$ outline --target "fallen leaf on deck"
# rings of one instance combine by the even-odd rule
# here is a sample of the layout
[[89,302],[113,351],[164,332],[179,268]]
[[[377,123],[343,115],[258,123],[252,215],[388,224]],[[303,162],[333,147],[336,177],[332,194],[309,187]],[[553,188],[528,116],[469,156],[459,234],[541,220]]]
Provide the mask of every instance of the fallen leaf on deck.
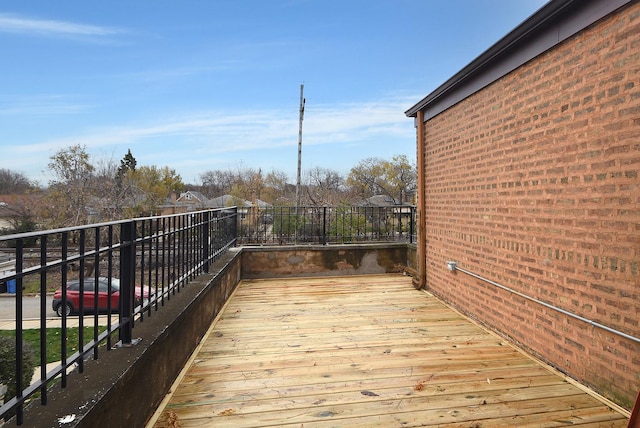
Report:
[[180,428],[181,424],[179,423],[177,414],[173,411],[167,411],[166,414],[166,419],[167,427],[172,428]]

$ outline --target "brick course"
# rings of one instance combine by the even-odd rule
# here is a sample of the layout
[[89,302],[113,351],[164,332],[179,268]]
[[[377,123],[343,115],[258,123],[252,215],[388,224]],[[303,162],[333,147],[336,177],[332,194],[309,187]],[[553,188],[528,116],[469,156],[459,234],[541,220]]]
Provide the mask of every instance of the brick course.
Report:
[[588,325],[459,272],[453,274],[446,269],[446,260],[456,260],[459,266],[525,294],[633,336],[640,338],[640,4],[636,2],[605,18],[426,122],[425,127],[425,196],[427,288],[475,318],[515,340],[536,355],[629,409],[640,387],[640,344]]

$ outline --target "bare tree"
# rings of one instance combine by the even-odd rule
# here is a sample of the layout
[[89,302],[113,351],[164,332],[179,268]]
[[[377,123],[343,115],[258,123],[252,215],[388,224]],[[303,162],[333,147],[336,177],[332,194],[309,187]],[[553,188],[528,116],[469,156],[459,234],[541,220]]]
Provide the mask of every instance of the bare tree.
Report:
[[35,186],[31,183],[27,177],[21,173],[7,169],[2,168],[0,171],[0,194],[6,195],[11,194],[23,194],[34,189]]
[[120,185],[118,178],[118,167],[116,162],[112,158],[99,159],[95,163],[95,171],[92,177],[90,188],[90,196],[88,203],[91,216],[90,222],[117,220],[121,218],[125,191]]
[[221,196],[226,194],[230,194],[237,177],[235,173],[230,170],[211,170],[203,173],[199,176],[202,182],[201,191],[206,197],[211,198]]
[[57,178],[51,181],[48,191],[49,204],[44,207],[46,211],[44,216],[52,227],[71,226],[85,224],[87,220],[87,213],[86,209],[89,196],[90,184],[94,168],[90,161],[90,157],[85,146],[76,145],[61,150],[51,156],[48,166]]
[[4,196],[1,208],[5,220],[10,226],[0,230],[0,234],[9,234],[37,231],[38,225],[35,217],[36,207],[40,204],[41,194],[34,193],[29,194]]
[[307,172],[306,177],[307,177],[305,189],[305,193],[309,204],[313,206],[336,206],[345,203],[345,179],[336,171],[331,169],[319,167],[315,167]]

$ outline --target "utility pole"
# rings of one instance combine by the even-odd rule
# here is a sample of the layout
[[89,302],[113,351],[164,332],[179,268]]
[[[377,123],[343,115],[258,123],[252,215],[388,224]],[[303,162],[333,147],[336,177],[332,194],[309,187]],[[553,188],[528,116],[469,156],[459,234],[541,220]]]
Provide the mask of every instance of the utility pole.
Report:
[[298,158],[297,171],[296,194],[296,214],[298,214],[300,204],[301,170],[302,144],[302,128],[304,113],[305,100],[303,96],[303,90],[304,86],[302,83],[300,86],[300,96],[299,119],[298,146]]

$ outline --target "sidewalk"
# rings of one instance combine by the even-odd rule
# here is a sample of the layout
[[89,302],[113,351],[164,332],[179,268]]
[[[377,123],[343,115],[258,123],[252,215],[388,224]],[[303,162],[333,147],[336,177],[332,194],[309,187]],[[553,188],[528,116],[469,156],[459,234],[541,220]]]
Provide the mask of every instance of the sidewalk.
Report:
[[[40,319],[25,319],[22,324],[24,329],[40,329]],[[48,328],[62,327],[62,319],[58,317],[47,318],[46,324]],[[0,330],[15,330],[15,320],[0,320]],[[78,327],[79,323],[79,316],[71,316],[67,318],[67,327],[69,328]],[[84,317],[84,325],[89,326],[93,325],[93,315],[88,315]],[[107,325],[107,315],[99,315],[99,325]],[[112,323],[117,323],[118,315],[112,315]]]

